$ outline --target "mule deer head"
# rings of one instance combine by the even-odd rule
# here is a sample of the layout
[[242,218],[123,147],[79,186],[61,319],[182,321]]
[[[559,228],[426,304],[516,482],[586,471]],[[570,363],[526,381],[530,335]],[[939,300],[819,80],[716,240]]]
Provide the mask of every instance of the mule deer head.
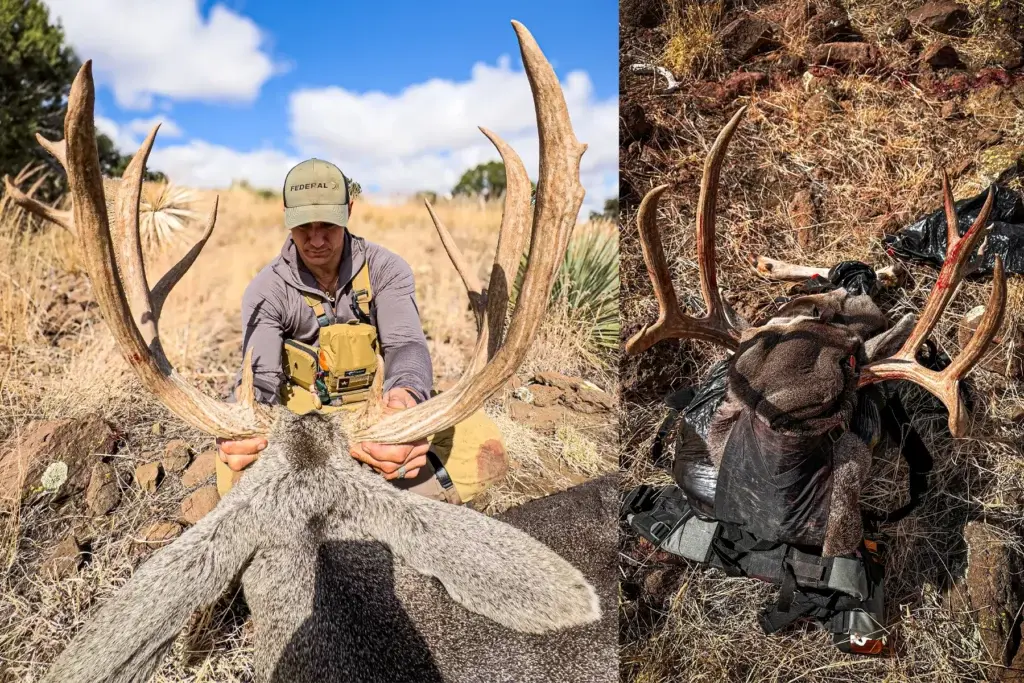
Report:
[[[852,295],[844,289],[793,298],[765,323],[753,327],[736,315],[723,299],[717,285],[715,247],[715,209],[721,166],[729,143],[746,109],[739,109],[718,136],[706,159],[697,208],[696,238],[699,279],[707,313],[699,318],[682,312],[674,290],[656,224],[657,203],[667,186],[655,187],[643,199],[638,214],[642,250],[660,310],[657,322],[643,327],[625,345],[627,353],[636,354],[667,338],[693,338],[718,344],[734,352],[729,361],[726,398],[717,411],[708,432],[707,445],[711,459],[718,467],[733,424],[742,416],[753,416],[765,427],[764,438],[788,438],[791,448],[815,446],[827,432],[848,427],[862,388],[889,380],[911,380],[939,398],[949,411],[949,427],[954,436],[964,436],[968,420],[959,392],[959,381],[974,367],[991,343],[1003,319],[1007,291],[1002,261],[996,258],[993,287],[983,318],[970,342],[947,368],[938,373],[917,363],[916,357],[964,276],[970,257],[980,243],[992,202],[991,193],[980,215],[966,235],[959,236],[949,184],[944,175],[943,189],[948,225],[947,258],[917,323],[910,314],[890,328],[886,317],[867,294]],[[825,539],[826,554],[849,552],[860,539],[859,493],[872,458],[863,442],[845,432],[835,444],[832,511]],[[751,261],[761,271],[788,278],[813,274],[817,271],[763,258]]]
[[[62,162],[68,177],[74,215],[60,217],[77,235],[97,302],[120,350],[145,387],[185,423],[211,435],[228,438],[269,435],[270,447],[215,509],[174,543],[156,552],[77,635],[49,671],[47,681],[145,680],[194,609],[215,599],[233,579],[241,575],[257,626],[257,668],[264,679],[274,671],[285,645],[310,614],[312,597],[290,585],[268,585],[264,578],[276,559],[286,556],[290,574],[305,575],[324,542],[357,540],[385,545],[394,556],[423,575],[440,579],[451,599],[509,629],[527,633],[542,633],[593,622],[600,615],[595,591],[576,568],[528,534],[469,509],[429,500],[397,489],[348,455],[349,440],[402,443],[433,435],[467,418],[504,384],[523,361],[544,316],[553,283],[583,199],[578,165],[586,147],[575,139],[558,79],[528,30],[513,21],[535,102],[540,140],[540,173],[531,223],[530,182],[519,156],[495,134],[484,130],[506,162],[508,186],[495,261],[486,295],[472,277],[446,229],[434,218],[439,234],[468,287],[479,321],[479,338],[465,373],[452,389],[408,410],[384,417],[379,400],[382,371],[366,409],[355,415],[295,415],[254,401],[250,357],[246,358],[238,404],[214,400],[193,387],[172,368],[161,346],[157,322],[165,299],[196,258],[213,229],[217,210],[215,202],[202,239],[150,289],[138,238],[140,191],[146,162],[158,128],[154,127],[125,171],[114,197],[108,196],[98,163],[93,117],[94,93],[90,61],[84,63],[71,88],[63,143],[42,142]],[[527,244],[529,255],[522,291],[506,330],[508,292]],[[304,680],[323,680],[307,670]]]

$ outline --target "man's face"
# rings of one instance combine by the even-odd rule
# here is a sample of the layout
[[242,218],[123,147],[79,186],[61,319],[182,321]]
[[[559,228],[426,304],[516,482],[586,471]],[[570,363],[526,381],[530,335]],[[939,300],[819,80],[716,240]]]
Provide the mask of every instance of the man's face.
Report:
[[344,246],[344,227],[321,222],[314,222],[301,225],[291,229],[292,236],[302,259],[307,266],[318,267],[330,265],[340,260],[340,256]]

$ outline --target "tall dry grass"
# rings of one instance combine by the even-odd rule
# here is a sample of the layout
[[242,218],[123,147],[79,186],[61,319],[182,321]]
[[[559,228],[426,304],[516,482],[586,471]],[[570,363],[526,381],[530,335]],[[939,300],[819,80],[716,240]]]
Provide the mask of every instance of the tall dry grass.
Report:
[[[133,483],[133,467],[156,458],[167,440],[182,437],[198,452],[212,446],[212,439],[182,424],[144,390],[121,356],[92,301],[74,238],[58,228],[37,225],[14,206],[0,202],[0,439],[16,438],[32,420],[70,418],[97,412],[124,433],[113,462],[122,485],[123,500],[111,514],[96,520],[72,509],[25,508],[17,518],[1,520],[6,568],[0,572],[0,681],[27,680],[43,672],[94,604],[109,597],[129,576],[141,558],[136,542],[145,526],[160,519],[175,519],[185,491],[174,477],[167,477],[156,495],[142,495]],[[168,299],[160,323],[162,345],[179,374],[211,395],[226,396],[241,361],[240,299],[251,278],[277,254],[286,238],[279,199],[238,187],[221,192],[217,227],[199,258]],[[417,298],[438,385],[452,382],[460,375],[475,340],[475,324],[463,289],[421,202],[384,207],[357,200],[350,230],[397,253],[411,265],[416,279]],[[498,396],[485,407],[502,428],[515,474],[495,488],[485,510],[500,510],[615,467],[614,424],[597,431],[568,428],[546,437],[513,422],[506,413],[506,396]],[[156,680],[238,681],[251,679],[250,647],[243,603],[224,603],[196,617],[197,622],[176,644]],[[520,374],[525,377],[539,370],[557,370],[584,377],[614,392],[614,362],[595,364],[584,354],[571,320],[555,304]],[[474,268],[489,268],[501,218],[501,204],[443,200],[434,206]],[[91,560],[72,578],[55,582],[36,574],[41,560],[69,530],[91,541]],[[152,284],[192,245],[201,227],[187,220],[176,239],[148,241],[147,276]],[[192,210],[204,217],[213,202],[213,192],[196,192]],[[605,223],[578,225],[576,234],[612,229]]]

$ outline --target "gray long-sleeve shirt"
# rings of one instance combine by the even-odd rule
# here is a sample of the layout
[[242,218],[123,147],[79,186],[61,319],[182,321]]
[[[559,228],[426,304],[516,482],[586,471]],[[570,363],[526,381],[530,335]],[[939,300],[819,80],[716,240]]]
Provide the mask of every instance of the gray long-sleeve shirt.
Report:
[[[376,325],[385,365],[385,391],[395,387],[404,387],[414,391],[419,402],[429,397],[432,384],[432,367],[416,304],[413,274],[407,263],[391,251],[353,235],[346,230],[344,249],[339,270],[338,288],[333,307],[337,322],[346,322],[357,318],[352,309],[351,280],[364,264],[368,263],[373,298],[370,310],[371,321]],[[295,244],[289,235],[278,257],[259,272],[246,289],[242,300],[243,356],[251,347],[253,352],[254,385],[257,401],[264,403],[280,403],[278,391],[287,378],[282,361],[284,339],[292,339],[316,346],[319,328],[314,312],[302,295],[307,294],[323,299],[314,277],[301,261]],[[241,379],[240,372],[235,381],[236,389]]]

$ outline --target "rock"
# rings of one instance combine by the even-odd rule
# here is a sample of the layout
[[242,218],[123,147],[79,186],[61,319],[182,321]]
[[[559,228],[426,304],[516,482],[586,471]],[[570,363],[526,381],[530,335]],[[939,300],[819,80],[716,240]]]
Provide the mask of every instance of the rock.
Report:
[[892,41],[901,43],[907,39],[911,34],[912,29],[910,21],[905,17],[901,17],[887,27],[883,35]]
[[842,110],[835,98],[830,92],[822,91],[811,95],[804,104],[800,116],[809,122],[817,123],[826,120],[830,115],[841,112]]
[[1021,601],[1021,592],[1013,577],[1019,573],[1020,561],[1016,554],[999,536],[997,530],[983,522],[973,521],[965,525],[964,536],[968,549],[968,565],[966,575],[966,589],[986,653],[985,660],[999,664],[1005,664],[1007,657],[1006,645]]
[[766,74],[754,72],[737,72],[728,78],[724,84],[724,87],[728,97],[733,98],[743,95],[748,95],[754,92],[758,88],[768,84],[768,78]]
[[801,190],[795,193],[788,207],[790,220],[798,243],[801,247],[808,248],[813,244],[818,220],[817,212],[811,192],[807,190]]
[[90,479],[85,498],[87,506],[93,515],[100,516],[107,514],[120,502],[121,493],[117,483],[116,473],[113,467],[107,463],[99,462],[93,466]]
[[530,389],[533,396],[533,405],[540,408],[556,405],[564,393],[562,389],[554,386],[536,385],[532,385]]
[[510,412],[513,419],[517,422],[540,431],[554,431],[563,423],[565,416],[565,409],[559,406],[539,407],[518,401],[513,401],[510,405]]
[[947,0],[940,0],[935,2],[929,2],[908,14],[907,18],[912,25],[921,26],[941,33],[964,36],[970,27],[970,16],[966,7],[955,2]]
[[923,43],[916,39],[911,38],[903,42],[902,46],[909,56],[918,56],[923,49]]
[[8,441],[0,447],[0,512],[16,510],[23,498],[41,485],[42,474],[51,463],[62,462],[68,466],[67,478],[55,494],[57,501],[81,492],[88,486],[93,466],[102,456],[113,452],[118,438],[112,427],[98,416],[93,415],[80,419],[68,419],[33,422],[21,431],[20,438]]
[[[1000,375],[1012,378],[1024,378],[1024,333],[1016,326],[1008,325],[1003,327],[993,340],[992,344],[978,363],[978,367]],[[958,340],[961,349],[965,348],[978,326],[985,310],[985,306],[977,306],[966,313],[958,326]]]
[[776,63],[776,68],[781,72],[791,76],[797,76],[803,73],[805,65],[803,60],[800,56],[789,53],[785,53],[779,57]]
[[1024,65],[1024,46],[1019,42],[1010,38],[997,39],[994,49],[996,56],[997,64],[1003,68],[1009,70],[1017,69]]
[[168,544],[183,533],[183,528],[179,523],[171,521],[160,521],[152,524],[143,531],[140,543],[155,548],[161,547]]
[[1002,134],[999,130],[983,129],[974,134],[974,141],[984,147],[987,147],[998,143],[1002,138]]
[[812,64],[847,68],[852,70],[859,71],[869,70],[877,65],[879,60],[879,52],[876,46],[866,43],[849,42],[845,43],[828,43],[813,48],[810,53]]
[[766,21],[752,14],[743,14],[723,28],[718,35],[718,39],[727,58],[735,64],[743,63],[759,53],[775,48],[779,45],[774,39],[772,26]]
[[164,454],[162,461],[164,471],[171,473],[179,473],[185,470],[189,465],[191,450],[187,443],[182,440],[172,440],[166,444]]
[[533,377],[533,381],[539,384],[558,388],[566,392],[571,391],[583,383],[582,378],[571,377],[555,371],[544,371],[538,373]]
[[191,488],[206,481],[216,473],[216,466],[217,450],[207,450],[197,456],[192,464],[184,473],[181,477],[182,484],[187,488]]
[[577,403],[594,407],[600,410],[612,410],[614,407],[614,400],[612,396],[605,392],[584,387],[581,387],[576,393]]
[[157,461],[138,466],[135,470],[135,479],[141,490],[147,493],[155,493],[158,487],[161,473],[161,463]]
[[1020,171],[1022,162],[1024,158],[1024,147],[1007,143],[1003,143],[988,148],[980,152],[977,166],[979,177],[979,182],[984,186],[996,182],[1005,175],[1013,175]]
[[652,29],[661,25],[665,19],[664,4],[661,0],[620,0],[620,17],[621,23],[627,26]]
[[186,523],[191,525],[196,523],[216,506],[220,498],[216,486],[206,486],[197,490],[187,497],[181,504],[181,519]]
[[509,391],[514,391],[523,386],[523,382],[521,378],[517,375],[513,375],[505,384],[505,389]]
[[856,42],[862,39],[858,32],[852,28],[849,17],[846,11],[840,7],[827,7],[807,21],[806,25],[807,37],[812,45],[833,42]]
[[646,111],[638,104],[629,101],[622,108],[620,112],[620,136],[622,141],[641,141],[647,139],[653,131],[653,126],[646,116]]
[[957,117],[958,113],[957,109],[956,102],[952,100],[948,100],[942,104],[940,111],[941,117],[946,120],[951,120]]
[[954,68],[962,65],[959,55],[953,46],[944,40],[939,40],[928,45],[921,57],[922,62],[927,64],[934,69]]
[[76,573],[85,558],[80,546],[73,534],[68,534],[53,550],[41,566],[41,572],[46,576],[54,580],[66,578]]
[[162,434],[164,430],[161,424],[157,422],[152,425],[151,430],[153,434],[158,436]]

